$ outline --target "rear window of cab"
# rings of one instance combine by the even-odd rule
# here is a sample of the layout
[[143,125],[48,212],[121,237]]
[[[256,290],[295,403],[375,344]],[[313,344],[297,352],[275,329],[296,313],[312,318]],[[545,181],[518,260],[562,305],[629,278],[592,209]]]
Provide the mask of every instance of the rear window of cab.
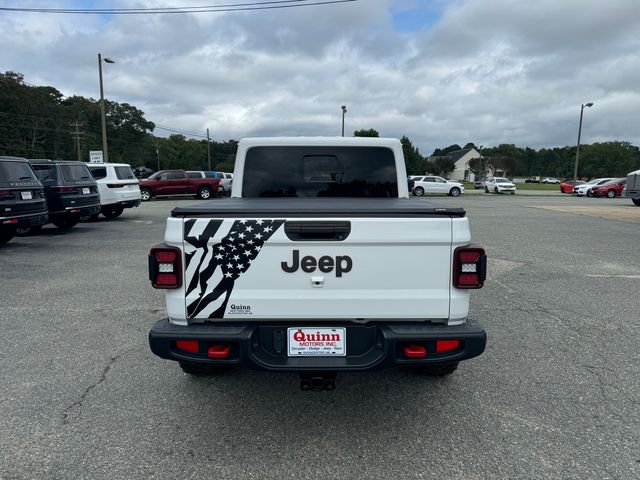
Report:
[[319,146],[315,147],[281,146],[251,147],[247,152],[245,159],[242,193],[243,197],[251,198],[261,197],[398,197],[397,175],[394,152],[390,149],[385,147],[345,147]]

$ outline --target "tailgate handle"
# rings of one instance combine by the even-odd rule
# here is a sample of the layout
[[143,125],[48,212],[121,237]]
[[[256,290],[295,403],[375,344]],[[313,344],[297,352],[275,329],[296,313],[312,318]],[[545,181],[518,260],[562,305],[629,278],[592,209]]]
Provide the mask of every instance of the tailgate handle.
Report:
[[290,240],[297,241],[313,241],[317,240],[328,241],[343,241],[349,236],[351,229],[351,225],[350,221],[287,221],[285,224],[285,233]]

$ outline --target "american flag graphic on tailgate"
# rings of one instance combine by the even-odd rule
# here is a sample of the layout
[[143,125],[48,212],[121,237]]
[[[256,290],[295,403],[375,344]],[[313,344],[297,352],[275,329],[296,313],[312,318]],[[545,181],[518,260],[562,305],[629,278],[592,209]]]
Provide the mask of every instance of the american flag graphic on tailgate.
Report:
[[222,220],[193,219],[185,221],[184,232],[186,265],[185,276],[187,311],[188,317],[223,318],[225,313],[227,304],[236,280],[249,270],[252,262],[257,258],[265,243],[286,220],[269,219],[241,220],[234,221],[228,233],[217,243],[210,243],[222,224]]

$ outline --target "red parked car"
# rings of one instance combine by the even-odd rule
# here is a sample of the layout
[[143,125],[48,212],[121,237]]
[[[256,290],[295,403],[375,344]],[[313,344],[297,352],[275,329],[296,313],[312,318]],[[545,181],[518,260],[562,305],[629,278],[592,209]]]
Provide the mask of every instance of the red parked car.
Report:
[[598,186],[592,188],[591,192],[594,197],[603,197],[605,196],[609,198],[620,197],[622,196],[622,192],[626,184],[626,178],[619,178]]
[[566,180],[559,185],[561,194],[562,193],[566,193],[571,194],[573,191],[574,186],[583,184],[586,182],[579,180],[574,181],[573,179],[568,179],[570,180]]
[[145,179],[140,179],[139,183],[142,201],[147,201],[154,197],[180,195],[194,195],[198,198],[205,200],[217,196],[224,196],[224,189],[221,184],[221,179],[217,178],[203,178],[199,175],[194,175],[200,172],[187,172],[183,170],[164,170],[156,173]]

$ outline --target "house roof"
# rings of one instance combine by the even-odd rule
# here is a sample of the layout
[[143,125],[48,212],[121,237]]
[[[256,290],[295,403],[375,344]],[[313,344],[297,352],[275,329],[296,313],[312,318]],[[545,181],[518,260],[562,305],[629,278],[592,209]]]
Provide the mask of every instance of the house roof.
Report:
[[469,148],[465,149],[449,152],[447,156],[451,157],[454,162],[455,162],[472,150],[475,150],[472,148]]

